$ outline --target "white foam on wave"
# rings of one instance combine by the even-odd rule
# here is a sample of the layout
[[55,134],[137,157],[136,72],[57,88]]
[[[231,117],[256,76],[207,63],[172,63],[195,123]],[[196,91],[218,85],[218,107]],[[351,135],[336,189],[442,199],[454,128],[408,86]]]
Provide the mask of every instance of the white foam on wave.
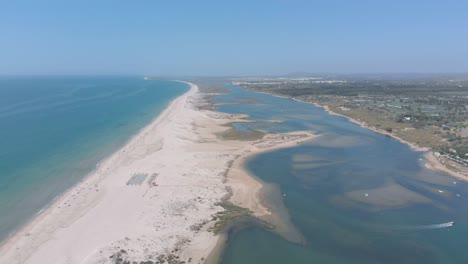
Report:
[[445,228],[452,227],[454,224],[453,220],[449,222],[438,224],[425,225],[415,226],[404,226],[397,229],[406,230],[428,230]]

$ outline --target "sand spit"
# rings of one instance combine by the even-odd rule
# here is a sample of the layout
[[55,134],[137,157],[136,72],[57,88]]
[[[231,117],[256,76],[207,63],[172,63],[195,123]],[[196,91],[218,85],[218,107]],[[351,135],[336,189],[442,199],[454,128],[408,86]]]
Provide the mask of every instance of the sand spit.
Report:
[[168,263],[202,263],[216,245],[219,237],[210,230],[215,224],[214,215],[224,209],[217,204],[232,190],[231,202],[253,210],[255,216],[266,216],[272,214],[264,205],[258,195],[263,184],[246,174],[242,166],[246,157],[261,152],[294,145],[315,136],[307,132],[268,135],[257,141],[222,140],[216,134],[227,129],[226,124],[244,117],[197,109],[197,104],[202,100],[196,85],[190,84],[191,90],[173,101],[168,108],[117,152],[101,163],[95,171],[64,194],[28,224],[0,246],[0,263],[62,264],[113,263]]

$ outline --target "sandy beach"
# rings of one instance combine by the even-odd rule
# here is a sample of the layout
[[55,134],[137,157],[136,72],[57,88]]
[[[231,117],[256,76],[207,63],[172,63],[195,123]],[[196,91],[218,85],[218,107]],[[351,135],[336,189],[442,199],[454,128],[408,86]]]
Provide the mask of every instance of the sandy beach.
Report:
[[237,205],[248,208],[257,216],[267,216],[271,213],[258,196],[263,184],[250,176],[243,170],[243,161],[250,155],[269,150],[291,146],[315,137],[312,133],[300,132],[281,134],[268,134],[258,140],[227,140],[219,138],[218,133],[229,129],[224,125],[244,117],[198,109],[197,104],[202,100],[196,85],[188,83],[191,87],[189,91],[172,102],[168,108],[130,140],[124,147],[99,164],[96,170],[61,196],[45,210],[0,246],[0,263],[27,263],[68,264],[137,262],[151,261],[155,263],[165,261],[202,263],[217,244],[219,237],[210,230],[216,222],[215,214],[225,209],[217,204],[232,190],[230,200]]
[[461,180],[468,181],[468,175],[466,175],[461,173],[455,172],[449,169],[443,164],[441,162],[434,154],[433,152],[429,152],[425,154],[425,156],[427,163],[424,165],[428,168],[433,170],[437,170],[445,172]]

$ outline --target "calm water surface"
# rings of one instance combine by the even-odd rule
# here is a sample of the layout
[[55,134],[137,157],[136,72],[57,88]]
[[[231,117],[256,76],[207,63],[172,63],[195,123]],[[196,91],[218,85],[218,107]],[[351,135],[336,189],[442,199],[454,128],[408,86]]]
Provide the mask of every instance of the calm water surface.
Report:
[[188,90],[188,86],[182,83],[166,81],[144,81],[140,78],[121,77],[0,77],[0,240],[24,223],[54,198],[95,168],[98,162],[119,148],[134,134],[143,127],[168,105],[170,101]]
[[[236,124],[239,130],[259,129],[276,132],[309,130],[321,135],[317,139],[302,145],[258,155],[248,162],[247,167],[254,174],[266,182],[278,185],[283,195],[283,199],[293,222],[306,239],[305,244],[293,244],[275,234],[257,227],[249,227],[231,234],[222,262],[227,263],[387,263],[409,263],[420,264],[443,263],[468,263],[468,190],[467,185],[446,174],[425,169],[421,153],[410,150],[406,145],[358,126],[341,117],[329,115],[320,108],[291,100],[251,92],[229,85],[230,94],[217,96],[218,110],[226,112],[248,114],[255,123]],[[455,226],[447,227],[449,221],[455,221]]]

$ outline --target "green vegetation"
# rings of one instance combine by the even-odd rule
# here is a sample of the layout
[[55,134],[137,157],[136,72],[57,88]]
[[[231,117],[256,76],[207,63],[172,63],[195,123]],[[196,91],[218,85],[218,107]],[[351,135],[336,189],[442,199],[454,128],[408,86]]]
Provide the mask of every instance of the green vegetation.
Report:
[[[122,249],[109,257],[111,263],[116,264],[160,264],[164,263],[173,264],[182,264],[186,263],[186,262],[179,259],[179,256],[177,256],[173,254],[167,254],[169,255],[162,254],[158,256],[153,257],[154,261],[153,260],[141,261],[133,261],[129,260],[127,254],[128,256],[127,251],[126,251]],[[150,258],[152,258],[151,255]]]
[[333,104],[329,104],[330,109],[334,112],[347,116],[353,119],[365,122],[371,126],[381,129],[383,129],[392,134],[409,142],[413,142],[417,145],[435,148],[439,148],[446,144],[444,140],[441,137],[441,129],[435,126],[429,126],[421,127],[417,129],[407,124],[399,122],[381,112],[371,110],[364,108],[356,108],[343,111],[339,106]]
[[218,136],[223,139],[228,140],[250,140],[248,141],[260,139],[264,137],[266,133],[258,130],[252,130],[240,131],[232,127],[230,127],[230,128],[224,131],[217,133]]
[[213,220],[217,221],[211,230],[212,231],[216,234],[219,234],[227,225],[233,221],[242,217],[248,216],[252,214],[252,212],[248,209],[241,207],[240,207],[229,202],[225,201],[218,204],[220,206],[224,208],[224,211],[220,212],[218,212],[214,217],[213,215]]
[[342,76],[311,78],[262,78],[236,79],[233,83],[240,86],[257,91],[292,97],[299,100],[328,106],[332,111],[362,122],[420,146],[430,148],[441,153],[445,157],[466,166],[468,160],[468,75],[441,75],[437,76],[423,75],[402,75],[397,77],[391,76]]

